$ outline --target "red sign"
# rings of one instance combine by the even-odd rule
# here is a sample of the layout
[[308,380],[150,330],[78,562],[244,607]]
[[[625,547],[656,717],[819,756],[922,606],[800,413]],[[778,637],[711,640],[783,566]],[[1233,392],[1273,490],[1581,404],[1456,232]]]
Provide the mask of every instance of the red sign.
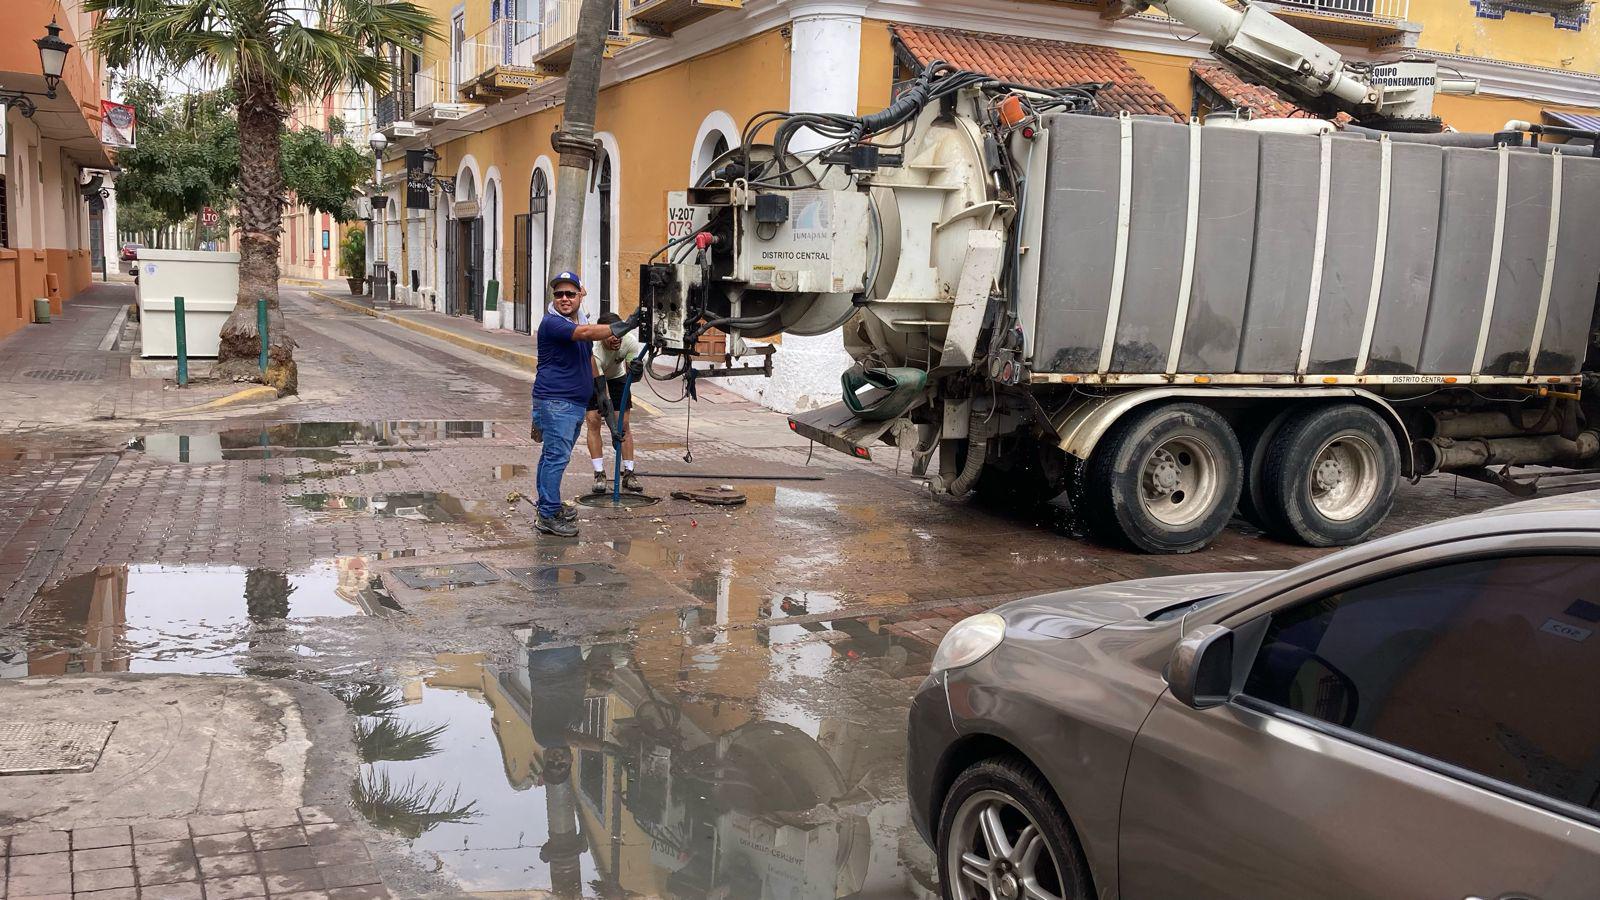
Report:
[[109,101],[102,101],[101,142],[112,147],[131,148],[135,146],[136,116],[134,107]]
[[200,218],[202,227],[213,228],[219,224],[219,213],[213,208],[208,206],[203,208]]

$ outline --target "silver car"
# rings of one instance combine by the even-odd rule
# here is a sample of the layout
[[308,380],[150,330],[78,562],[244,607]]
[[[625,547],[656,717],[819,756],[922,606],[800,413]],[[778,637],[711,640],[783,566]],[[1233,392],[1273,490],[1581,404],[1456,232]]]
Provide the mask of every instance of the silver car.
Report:
[[1134,581],[1025,599],[959,622],[945,637],[911,709],[908,775],[913,819],[936,853],[946,898],[1338,898],[1532,898],[1600,898],[1600,542],[1600,491],[1522,503],[1377,540],[1284,572],[1186,576]]

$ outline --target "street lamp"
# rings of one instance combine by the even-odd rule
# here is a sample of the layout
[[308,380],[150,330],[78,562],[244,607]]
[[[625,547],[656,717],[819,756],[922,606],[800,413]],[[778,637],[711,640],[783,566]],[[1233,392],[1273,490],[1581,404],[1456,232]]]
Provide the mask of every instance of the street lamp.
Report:
[[46,96],[51,99],[55,99],[57,86],[61,80],[67,56],[73,45],[59,38],[61,30],[54,17],[47,27],[47,33],[44,37],[34,40],[40,52],[41,64],[47,89]]
[[380,132],[374,132],[369,141],[369,145],[378,159],[380,164],[384,152],[388,145],[388,139]]
[[29,96],[44,96],[53,100],[56,96],[56,89],[61,81],[67,56],[73,45],[59,38],[61,28],[53,17],[44,37],[34,40],[40,54],[41,68],[47,90],[43,95],[28,91],[0,89],[0,104],[14,106],[27,118],[33,117],[37,110],[37,105]]
[[430,147],[425,150],[421,158],[422,172],[433,188],[445,193],[454,193],[455,187],[455,178],[434,176],[440,158],[436,151]]

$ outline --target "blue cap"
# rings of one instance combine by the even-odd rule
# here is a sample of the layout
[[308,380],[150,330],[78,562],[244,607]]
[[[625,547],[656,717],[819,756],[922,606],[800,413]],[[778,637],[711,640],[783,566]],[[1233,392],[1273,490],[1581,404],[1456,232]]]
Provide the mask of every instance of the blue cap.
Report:
[[551,278],[549,284],[552,288],[559,283],[568,282],[575,286],[580,290],[584,289],[580,279],[575,273],[568,271],[563,271]]

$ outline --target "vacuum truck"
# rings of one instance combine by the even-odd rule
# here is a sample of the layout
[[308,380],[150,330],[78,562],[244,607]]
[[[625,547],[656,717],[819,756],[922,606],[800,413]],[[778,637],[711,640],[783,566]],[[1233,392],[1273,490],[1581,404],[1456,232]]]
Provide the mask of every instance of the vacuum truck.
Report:
[[[694,222],[639,272],[650,347],[682,379],[770,371],[770,364],[733,366],[739,356],[773,353],[746,340],[841,330],[854,365],[842,374],[842,401],[790,417],[795,432],[863,460],[883,441],[910,455],[913,473],[941,492],[1033,503],[1065,493],[1096,535],[1152,553],[1203,549],[1238,512],[1279,538],[1325,547],[1362,541],[1389,512],[1399,480],[1452,471],[1528,493],[1534,480],[1512,474],[1520,466],[1580,469],[1600,461],[1600,397],[1593,372],[1600,259],[1600,134],[1516,121],[1493,135],[1448,132],[1431,112],[1435,92],[1475,90],[1420,59],[1378,64],[1348,60],[1257,7],[1233,8],[1217,0],[1167,0],[1153,5],[1204,34],[1218,57],[1325,118],[1254,119],[1213,114],[1203,122],[1099,113],[1096,84],[1039,89],[933,63],[903,85],[888,108],[866,116],[772,112],[750,121],[741,140],[680,198]],[[727,365],[695,365],[694,346],[712,328],[728,335]]]

